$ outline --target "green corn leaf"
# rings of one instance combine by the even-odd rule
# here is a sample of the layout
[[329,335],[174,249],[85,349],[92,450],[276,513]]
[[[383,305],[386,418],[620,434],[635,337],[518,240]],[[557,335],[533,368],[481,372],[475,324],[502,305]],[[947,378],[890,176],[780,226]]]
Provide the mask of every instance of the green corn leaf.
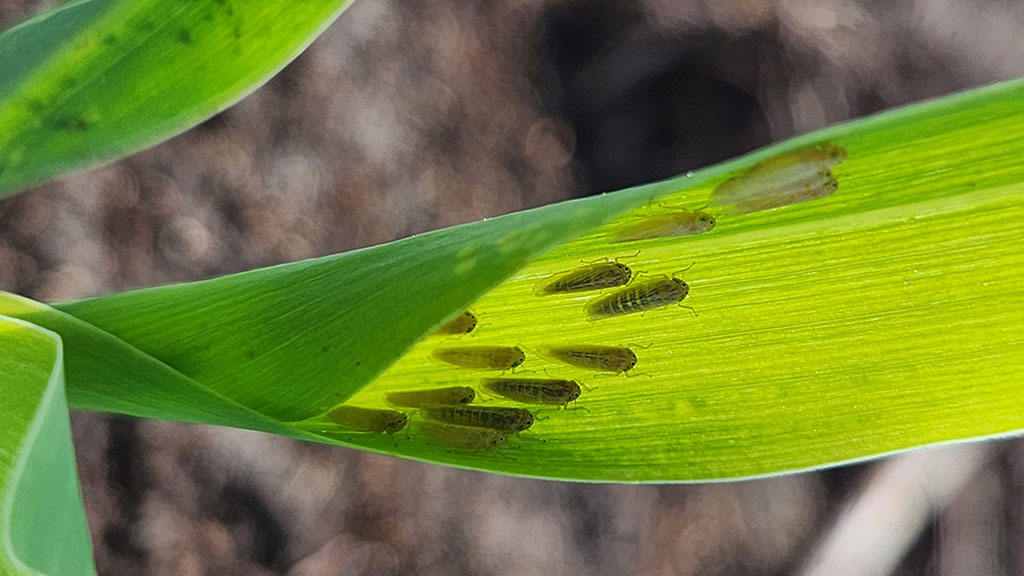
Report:
[[308,2],[218,0],[167,2],[152,0],[90,0],[75,2],[31,20],[0,35],[0,197],[69,171],[103,163],[159,142],[194,125],[224,109],[270,78],[309,44],[352,0],[319,0]]
[[3,381],[0,426],[0,573],[7,575],[30,575],[42,573],[54,575],[84,575],[95,574],[76,470],[64,390],[64,371],[61,340],[55,333],[0,315],[0,371]]
[[[756,476],[825,466],[933,444],[1014,433],[1024,428],[1024,398],[1017,383],[1024,364],[1024,183],[1024,82],[1015,81],[877,115],[791,140],[736,160],[655,184],[447,229],[364,250],[191,284],[161,287],[48,307],[11,296],[0,299],[0,314],[20,317],[61,334],[67,346],[68,394],[72,407],[253,428],[470,468],[549,478],[631,482],[708,480]],[[437,346],[520,345],[528,356],[518,376],[574,378],[587,385],[575,409],[541,411],[537,425],[495,452],[451,448],[423,434],[419,415],[396,437],[340,430],[319,416],[340,402],[382,408],[387,391],[458,385],[475,386],[489,373],[445,366],[429,356]],[[840,189],[826,198],[737,216],[721,212],[715,230],[698,235],[615,243],[622,231],[653,216],[704,206],[716,185],[766,160],[824,142],[843,147],[849,157],[833,170]],[[650,279],[684,270],[694,314],[674,306],[594,321],[583,313],[591,294],[536,296],[533,288],[552,275],[604,258],[619,258]],[[540,347],[565,343],[630,345],[640,357],[633,376],[599,375],[553,363],[535,353]],[[483,324],[474,336],[431,337],[431,330],[469,305]],[[497,399],[481,406],[509,405]]]

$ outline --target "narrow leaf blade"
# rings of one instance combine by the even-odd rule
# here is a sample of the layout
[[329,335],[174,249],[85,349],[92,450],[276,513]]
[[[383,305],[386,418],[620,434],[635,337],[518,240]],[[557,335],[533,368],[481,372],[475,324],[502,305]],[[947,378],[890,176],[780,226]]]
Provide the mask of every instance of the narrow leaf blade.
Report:
[[4,375],[2,418],[0,425],[0,569],[4,574],[95,575],[76,469],[65,397],[60,337],[53,333],[13,319],[0,316],[0,374]]

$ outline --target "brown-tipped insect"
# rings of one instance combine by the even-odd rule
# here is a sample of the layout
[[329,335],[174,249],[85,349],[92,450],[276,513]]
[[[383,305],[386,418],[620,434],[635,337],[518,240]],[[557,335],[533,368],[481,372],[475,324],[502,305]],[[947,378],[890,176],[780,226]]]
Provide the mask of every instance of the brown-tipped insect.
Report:
[[442,362],[459,367],[482,370],[508,370],[520,366],[525,360],[525,354],[519,347],[497,346],[467,346],[463,347],[451,347],[437,348],[432,351],[432,356]]
[[563,407],[580,397],[581,391],[579,383],[573,380],[559,379],[527,378],[486,378],[481,380],[481,385],[486,389],[501,397],[518,402],[529,404],[558,405]]
[[433,335],[455,335],[468,334],[474,331],[478,325],[478,319],[476,315],[467,310],[457,316],[434,331]]
[[653,216],[625,227],[614,238],[613,242],[625,242],[657,238],[693,235],[703,233],[712,230],[716,223],[714,216],[699,209],[690,211],[686,210]]
[[408,422],[408,418],[404,413],[393,410],[364,408],[355,406],[341,405],[327,413],[326,418],[342,427],[357,431],[370,432],[382,432],[393,434],[404,428]]
[[559,274],[538,283],[534,290],[536,295],[541,296],[591,291],[621,286],[627,284],[632,276],[632,270],[627,266],[616,261],[594,263]]
[[530,428],[534,422],[534,416],[529,410],[510,407],[490,407],[467,405],[452,406],[442,405],[422,405],[420,412],[424,418],[455,425],[491,428],[508,433],[518,433]]
[[636,354],[629,347],[615,346],[587,345],[569,345],[565,346],[541,346],[536,349],[541,355],[568,365],[589,370],[604,372],[625,373],[632,369],[638,361]]
[[595,298],[586,304],[585,309],[587,316],[591,320],[647,311],[661,307],[681,302],[688,294],[689,288],[688,284],[680,278],[664,276],[660,276],[643,282],[635,283],[633,285],[609,294]]
[[444,405],[467,404],[472,403],[476,395],[474,388],[462,386],[392,392],[386,394],[386,401],[391,405],[414,408],[418,408],[425,404],[439,404]]
[[428,421],[421,421],[416,424],[416,429],[452,447],[473,450],[497,451],[506,439],[506,433],[493,428],[465,426]]

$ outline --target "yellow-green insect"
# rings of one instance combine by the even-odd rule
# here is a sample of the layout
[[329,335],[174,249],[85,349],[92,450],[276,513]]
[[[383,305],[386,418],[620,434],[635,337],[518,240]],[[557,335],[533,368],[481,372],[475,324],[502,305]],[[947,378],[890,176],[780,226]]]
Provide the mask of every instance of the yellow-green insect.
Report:
[[[725,181],[714,190],[711,197],[711,203],[718,206],[746,202],[761,198],[782,197],[792,197],[802,190],[824,190],[829,188],[835,180],[830,169],[842,162],[847,156],[846,149],[827,143],[822,143],[817,145],[795,150],[766,160],[754,166],[741,175]],[[811,199],[810,195],[802,200]],[[795,202],[791,201],[779,205]]]
[[529,404],[558,405],[563,407],[580,397],[581,391],[579,383],[573,380],[559,379],[529,378],[486,378],[481,380],[481,386],[497,395],[513,401]]
[[370,432],[382,432],[393,434],[404,428],[409,420],[404,413],[395,410],[366,408],[346,405],[341,405],[327,413],[326,418],[342,427],[357,431]]
[[392,405],[413,408],[418,408],[425,404],[468,404],[474,401],[476,394],[473,388],[462,386],[456,386],[419,390],[415,390],[392,392],[386,394],[386,401]]
[[592,320],[648,311],[657,308],[681,302],[689,294],[689,285],[680,278],[664,276],[660,276],[643,282],[639,282],[610,294],[598,297],[588,302],[584,308],[588,318]]
[[534,416],[529,410],[510,407],[490,407],[467,405],[428,405],[421,406],[420,413],[424,418],[455,425],[491,428],[508,433],[518,433],[530,428],[534,422]]
[[637,355],[628,347],[616,346],[586,345],[569,345],[565,346],[541,346],[536,349],[541,355],[568,365],[589,370],[604,372],[625,373],[632,369],[638,361]]
[[448,322],[439,327],[433,334],[436,335],[455,335],[468,334],[474,331],[478,325],[478,319],[476,315],[467,310],[457,316]]
[[629,267],[618,262],[609,261],[594,263],[559,274],[538,283],[534,290],[536,295],[541,296],[591,291],[620,286],[627,284],[633,275]]
[[819,169],[829,169],[840,164],[847,158],[848,154],[844,148],[827,142],[821,143],[790,151],[762,161],[747,171],[744,176],[748,178],[764,178],[775,181],[791,181],[800,179]]
[[714,216],[700,209],[690,211],[686,210],[653,216],[625,227],[614,237],[614,242],[625,242],[667,237],[693,235],[710,231],[717,224]]
[[788,205],[825,197],[835,192],[838,188],[838,182],[829,170],[825,170],[805,180],[794,183],[788,188],[771,191],[746,198],[736,202],[730,211],[732,215],[737,215],[773,209]]
[[463,347],[451,347],[437,348],[432,351],[432,356],[442,362],[459,367],[482,370],[508,370],[520,366],[525,360],[525,354],[519,347],[499,346],[467,346]]
[[415,428],[451,447],[473,450],[497,451],[506,439],[506,433],[494,428],[464,426],[430,421],[419,421]]

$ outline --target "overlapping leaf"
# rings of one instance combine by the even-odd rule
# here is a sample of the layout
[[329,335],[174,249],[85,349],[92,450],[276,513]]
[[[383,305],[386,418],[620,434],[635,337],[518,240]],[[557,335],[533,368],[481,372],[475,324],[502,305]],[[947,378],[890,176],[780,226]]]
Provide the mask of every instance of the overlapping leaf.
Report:
[[42,573],[57,575],[94,575],[90,545],[76,472],[64,387],[61,340],[56,334],[20,321],[0,316],[0,372],[3,376],[3,399],[0,403],[0,514],[0,573],[14,575],[30,575]]
[[305,2],[217,0],[185,0],[170,4],[153,0],[91,0],[72,3],[0,34],[0,197],[68,171],[109,161],[170,137],[223,110],[272,76],[306,47],[352,0],[318,0]]

